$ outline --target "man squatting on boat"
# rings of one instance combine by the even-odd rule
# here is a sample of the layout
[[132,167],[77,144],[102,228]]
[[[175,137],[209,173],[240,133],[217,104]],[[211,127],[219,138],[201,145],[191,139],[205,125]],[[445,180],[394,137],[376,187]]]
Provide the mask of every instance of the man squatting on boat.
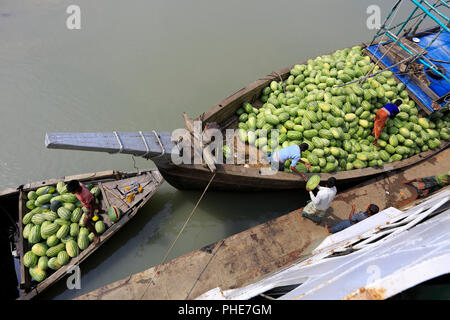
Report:
[[94,236],[94,243],[96,246],[99,242],[99,235],[96,231],[94,226],[92,225],[91,220],[93,216],[96,209],[101,213],[101,207],[97,204],[93,195],[89,190],[84,184],[77,180],[70,180],[67,185],[67,191],[71,193],[76,195],[76,196],[80,201],[83,207],[87,209],[83,223],[87,227],[89,231],[93,232]]

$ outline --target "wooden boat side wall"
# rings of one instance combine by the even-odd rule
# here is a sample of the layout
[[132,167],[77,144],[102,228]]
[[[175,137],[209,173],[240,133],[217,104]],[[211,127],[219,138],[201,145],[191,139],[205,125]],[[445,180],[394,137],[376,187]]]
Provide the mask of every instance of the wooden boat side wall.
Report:
[[42,181],[28,183],[22,186],[22,189],[25,191],[33,190],[43,186],[52,185],[56,184],[59,182],[67,182],[71,180],[78,180],[83,181],[105,179],[112,178],[110,179],[115,179],[119,175],[123,173],[113,170],[104,171],[95,173],[91,173],[81,174],[63,177],[59,178],[49,179]]
[[[138,211],[144,206],[150,197],[152,197],[158,188],[164,182],[162,175],[156,170],[146,170],[142,172],[148,172],[156,182],[156,186],[147,194],[130,208],[129,207],[128,213],[123,215],[117,223],[111,225],[100,237],[100,243],[97,248],[91,243],[87,249],[82,251],[79,255],[71,260],[69,264],[62,267],[55,272],[28,292],[24,293],[18,300],[27,300],[31,299],[48,288],[54,283],[60,280],[67,275],[66,273],[73,265],[78,265],[99,248],[105,242],[109,239],[124,225],[135,216]],[[33,188],[48,185],[52,185],[61,181],[69,181],[73,179],[77,179],[81,181],[87,181],[101,184],[100,180],[111,178],[117,178],[117,174],[123,177],[132,177],[138,174],[138,172],[126,173],[115,171],[105,171],[97,173],[70,176],[63,178],[46,180],[45,183],[37,182],[29,184]],[[31,282],[29,274],[24,267],[22,257],[21,259],[21,277],[26,279],[25,284],[29,289]],[[22,234],[22,221],[21,217],[19,223],[20,227],[20,238],[23,248],[27,248],[28,244],[24,240]],[[27,201],[23,198],[20,204],[22,208]],[[105,195],[103,188],[101,188],[102,195]]]
[[24,194],[21,189],[19,193],[18,210],[18,221],[17,225],[19,230],[18,241],[16,244],[16,248],[18,251],[20,266],[20,280],[19,287],[22,292],[30,287],[31,279],[29,274],[26,270],[23,261],[25,252],[28,246],[23,237],[23,226],[22,219],[24,215],[24,211],[23,209],[25,205],[25,200],[23,194]]
[[[226,165],[218,168],[216,176],[213,181],[210,188],[214,190],[257,191],[255,190],[279,190],[305,188],[304,181],[297,175],[293,173],[279,172],[273,175],[261,175],[258,168],[246,168],[242,166]],[[328,178],[332,176],[336,178],[339,184],[344,184],[368,178],[368,177],[405,168],[419,163],[444,150],[449,147],[450,141],[446,141],[438,148],[426,151],[406,159],[388,164],[380,168],[372,167],[347,171],[342,171],[334,173],[320,173],[321,182],[325,182]],[[160,172],[169,183],[181,189],[198,189],[204,188],[211,178],[212,174],[208,169],[198,165],[174,165],[170,168],[160,168]],[[307,178],[314,174],[312,173],[306,173]]]

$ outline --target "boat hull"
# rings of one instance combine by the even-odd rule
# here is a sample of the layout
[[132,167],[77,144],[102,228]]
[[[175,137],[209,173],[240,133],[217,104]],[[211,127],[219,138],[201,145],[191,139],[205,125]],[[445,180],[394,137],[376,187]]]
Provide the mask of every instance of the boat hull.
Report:
[[[227,165],[217,165],[216,173],[208,189],[218,191],[233,191],[244,192],[288,190],[293,189],[305,189],[305,181],[298,175],[294,173],[279,172],[273,175],[263,175],[258,168],[247,168],[243,166]],[[417,165],[435,155],[446,149],[450,146],[450,141],[446,141],[441,144],[440,148],[424,152],[403,160],[388,164],[382,167],[373,167],[348,171],[343,171],[330,174],[326,173],[320,173],[321,183],[325,182],[331,177],[335,177],[337,181],[337,185],[351,185],[379,175],[395,171],[400,171],[412,166]],[[182,165],[166,164],[159,166],[157,161],[156,163],[159,171],[166,181],[177,189],[186,190],[202,190],[207,186],[213,175],[208,169],[200,165]],[[313,175],[312,173],[304,173],[307,178]]]

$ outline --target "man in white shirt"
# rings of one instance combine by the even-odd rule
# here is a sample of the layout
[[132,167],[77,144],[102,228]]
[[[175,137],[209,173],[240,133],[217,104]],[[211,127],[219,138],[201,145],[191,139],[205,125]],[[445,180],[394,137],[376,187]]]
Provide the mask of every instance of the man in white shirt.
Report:
[[314,196],[313,192],[307,188],[306,189],[310,194],[311,200],[304,208],[302,212],[302,216],[316,223],[316,224],[320,224],[322,219],[334,198],[337,192],[337,190],[335,186],[336,182],[336,178],[330,177],[326,183],[326,187],[322,187],[318,186],[318,192],[316,196]]

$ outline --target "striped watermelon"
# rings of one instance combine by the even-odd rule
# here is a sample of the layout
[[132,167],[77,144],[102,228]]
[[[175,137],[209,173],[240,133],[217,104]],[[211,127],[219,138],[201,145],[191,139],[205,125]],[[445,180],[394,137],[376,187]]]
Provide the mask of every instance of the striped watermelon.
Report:
[[49,259],[48,263],[48,267],[53,270],[58,270],[61,266],[57,260],[57,258],[55,257],[53,257]]
[[42,270],[47,270],[48,266],[48,262],[49,260],[47,256],[43,256],[39,258],[38,263],[38,267]]
[[62,225],[57,232],[56,235],[59,239],[63,238],[69,234],[70,228],[68,225]]
[[65,250],[63,250],[59,252],[57,256],[57,260],[60,265],[64,265],[67,264],[70,258],[68,254]]
[[69,225],[72,223],[68,220],[62,219],[60,218],[58,218],[54,220],[54,224],[55,223],[62,226],[63,225]]
[[40,230],[40,226],[38,225],[36,225],[32,227],[30,232],[28,236],[28,241],[30,244],[34,244],[39,242],[41,239]]
[[59,194],[63,194],[67,192],[67,187],[65,183],[64,182],[61,182],[57,183],[56,187],[57,191]]
[[73,203],[67,202],[63,204],[64,205],[62,206],[70,211],[72,211],[76,209],[76,205]]
[[32,200],[28,200],[26,203],[26,207],[31,210],[35,208],[36,207],[34,203],[36,201]]
[[38,225],[42,224],[45,220],[46,221],[45,217],[41,214],[36,214],[32,216],[31,221],[33,224]]
[[37,243],[33,245],[31,251],[38,256],[45,256],[48,249],[47,245],[43,243]]
[[33,267],[37,264],[38,260],[38,256],[33,252],[31,251],[29,251],[25,253],[23,259],[23,264],[27,267]]
[[85,250],[89,245],[89,242],[88,235],[79,233],[78,240],[77,242],[78,246],[81,250]]
[[27,239],[31,230],[31,228],[35,225],[31,224],[27,224],[27,226],[26,224],[23,230],[23,238],[26,239]]
[[57,213],[60,218],[66,220],[70,220],[72,214],[70,210],[64,207],[60,207],[59,209],[58,207]]
[[113,222],[117,222],[120,218],[121,214],[121,210],[115,206],[113,206],[108,208],[108,215],[109,219]]
[[42,195],[47,194],[50,189],[50,187],[46,186],[45,186],[38,188],[35,193],[38,197]]
[[81,208],[75,208],[77,209],[73,210],[71,217],[71,221],[75,223],[78,223],[79,222],[81,217],[83,213]]
[[307,183],[306,186],[309,190],[313,190],[314,189],[319,185],[320,181],[320,176],[318,175],[313,175],[313,176],[309,178]]
[[78,201],[78,197],[77,199],[76,195],[70,193],[66,193],[61,195],[61,202],[67,203],[65,202],[76,203]]
[[100,191],[99,187],[94,187],[90,190],[91,192],[96,198],[99,197],[101,191]]
[[100,220],[95,223],[95,229],[98,234],[102,234],[105,230],[106,229],[105,225],[102,220],[101,222]]
[[46,272],[47,271],[43,270],[37,266],[30,268],[29,271],[30,274],[33,279],[39,282],[42,282],[46,277]]
[[72,223],[70,226],[70,236],[75,237],[77,237],[79,233],[79,225],[76,223]]
[[61,226],[56,223],[51,223],[47,225],[42,227],[41,234],[42,234],[46,236],[50,236],[54,234],[59,230],[60,227]]
[[72,235],[68,235],[66,236],[62,238],[61,237],[61,242],[65,244],[66,243],[71,240],[75,240],[75,237],[71,236]]
[[53,221],[57,219],[58,217],[58,216],[55,212],[51,211],[46,212],[42,213],[43,217],[48,221]]
[[69,256],[73,258],[77,256],[79,253],[79,249],[77,243],[73,240],[69,240],[65,245],[66,251]]
[[46,253],[47,257],[56,257],[59,252],[65,249],[65,244],[61,243],[48,249]]
[[35,191],[29,191],[27,195],[27,198],[30,200],[36,200],[38,196]]
[[35,201],[35,203],[34,203],[36,207],[39,207],[45,204],[50,202],[50,199],[52,199],[52,195],[50,194],[46,194],[38,197]]
[[57,235],[53,234],[52,235],[48,237],[46,243],[48,247],[52,247],[57,245],[59,241],[59,239],[55,236]]

